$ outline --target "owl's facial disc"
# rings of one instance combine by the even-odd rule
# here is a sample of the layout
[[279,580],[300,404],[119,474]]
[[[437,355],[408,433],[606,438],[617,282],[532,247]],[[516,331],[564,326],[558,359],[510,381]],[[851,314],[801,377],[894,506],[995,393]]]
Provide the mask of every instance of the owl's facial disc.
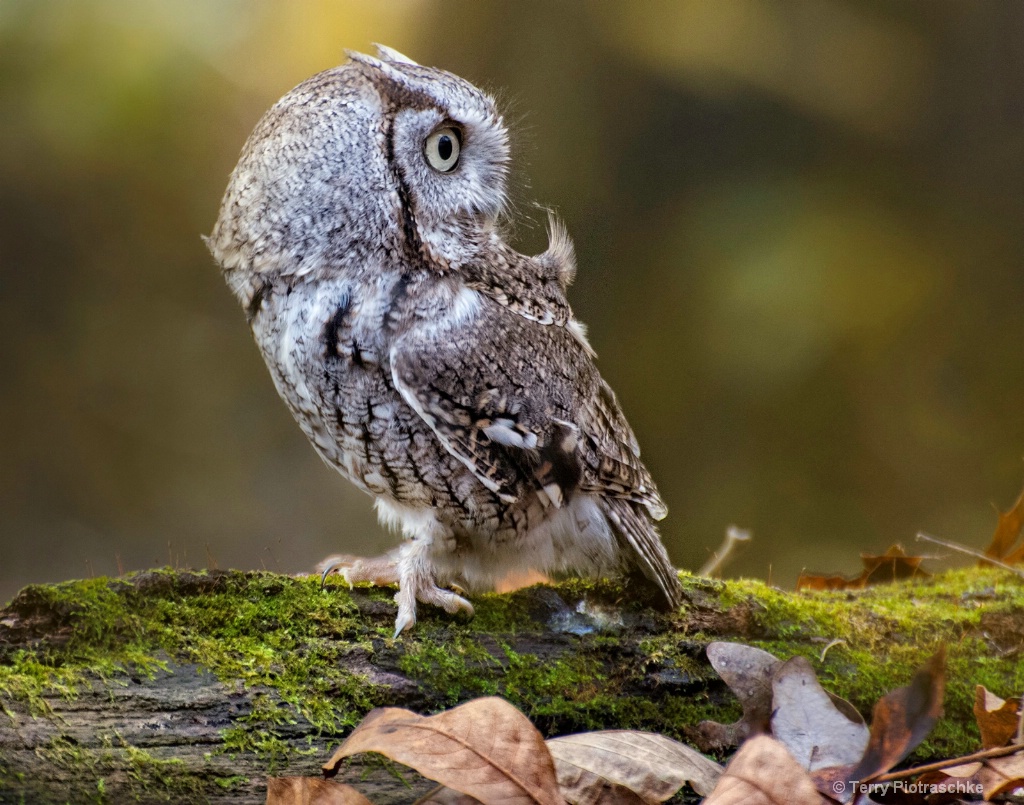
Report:
[[448,229],[456,220],[489,228],[504,208],[506,201],[506,177],[509,154],[507,131],[491,97],[467,81],[450,73],[406,61],[377,59],[352,52],[352,63],[375,87],[385,108],[390,110],[389,158],[412,208],[413,216],[424,240],[431,240],[437,228]]

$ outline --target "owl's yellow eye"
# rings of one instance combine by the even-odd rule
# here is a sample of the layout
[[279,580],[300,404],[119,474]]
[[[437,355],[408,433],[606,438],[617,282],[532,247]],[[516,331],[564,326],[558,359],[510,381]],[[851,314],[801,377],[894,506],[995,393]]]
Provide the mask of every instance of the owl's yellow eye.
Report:
[[460,153],[460,134],[454,127],[444,127],[435,131],[427,137],[424,145],[425,157],[432,168],[443,173],[451,172],[458,164]]

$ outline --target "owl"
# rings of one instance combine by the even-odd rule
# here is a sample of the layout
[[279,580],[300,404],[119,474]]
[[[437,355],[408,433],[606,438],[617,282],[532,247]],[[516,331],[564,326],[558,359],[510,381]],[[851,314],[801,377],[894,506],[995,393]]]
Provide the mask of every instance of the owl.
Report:
[[576,273],[573,245],[560,223],[550,220],[548,249],[537,256],[522,255],[505,243],[502,228],[510,154],[508,132],[492,98],[457,75],[418,64],[389,48],[379,46],[377,58],[353,53],[346,64],[313,76],[288,93],[267,112],[248,139],[231,177],[208,245],[243,310],[279,393],[322,460],[373,498],[379,519],[406,537],[399,548],[380,558],[348,560],[339,571],[350,584],[362,581],[398,585],[396,636],[416,622],[417,602],[472,614],[466,595],[487,590],[511,574],[627,576],[648,587],[663,609],[680,605],[681,587],[654,525],[667,513],[611,387],[600,377],[584,326],[573,315],[565,294]]

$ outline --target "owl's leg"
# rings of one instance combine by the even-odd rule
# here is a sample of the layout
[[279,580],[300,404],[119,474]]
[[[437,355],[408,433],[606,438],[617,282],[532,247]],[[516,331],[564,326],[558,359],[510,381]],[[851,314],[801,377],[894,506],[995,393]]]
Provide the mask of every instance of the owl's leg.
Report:
[[394,596],[398,607],[395,636],[416,623],[416,605],[418,601],[439,607],[452,615],[462,610],[469,615],[473,615],[473,608],[469,601],[453,592],[439,587],[436,583],[430,555],[432,540],[420,537],[409,540],[401,547],[397,568],[399,576],[399,592]]

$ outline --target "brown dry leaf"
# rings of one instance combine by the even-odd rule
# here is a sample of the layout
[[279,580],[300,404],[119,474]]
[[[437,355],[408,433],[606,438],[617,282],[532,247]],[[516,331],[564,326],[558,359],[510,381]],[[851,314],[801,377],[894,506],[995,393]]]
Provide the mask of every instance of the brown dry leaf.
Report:
[[810,777],[816,788],[828,801],[836,801],[842,803],[850,802],[857,792],[849,784],[851,778],[850,774],[854,768],[853,764],[844,765],[818,769],[809,773]]
[[1009,744],[1016,734],[1020,717],[1021,698],[1013,698],[1004,700],[988,691],[983,685],[977,685],[976,690],[974,712],[979,728],[984,749],[996,748]]
[[347,785],[314,777],[269,777],[268,782],[266,805],[373,805],[370,801],[357,790]]
[[771,716],[771,733],[783,743],[798,762],[809,771],[843,765],[856,764],[863,756],[869,740],[869,731],[863,719],[854,709],[855,720],[848,714],[840,711],[818,681],[814,670],[806,658],[797,656],[780,665],[776,671],[772,682],[774,711]]
[[865,574],[850,578],[840,575],[826,575],[801,572],[798,577],[796,584],[796,591],[824,591],[862,589],[866,584],[866,578]]
[[949,785],[950,780],[973,786],[980,786],[986,802],[991,801],[993,797],[1009,795],[1017,789],[1024,788],[1024,746],[1021,752],[1009,756],[986,759],[927,773],[918,778],[917,782],[925,786],[939,784]]
[[851,779],[865,781],[886,772],[909,754],[929,733],[941,714],[945,683],[945,648],[943,647],[918,670],[908,686],[896,689],[878,701],[873,712],[870,741],[863,757],[851,773]]
[[706,751],[722,749],[738,745],[751,735],[768,731],[772,707],[772,694],[771,683],[774,672],[781,662],[770,653],[741,643],[713,642],[708,645],[706,651],[709,662],[722,679],[738,698],[743,710],[743,716],[734,724],[726,725],[711,721],[701,722],[696,729],[696,737],[700,748]]
[[542,737],[527,717],[512,705],[496,696],[477,699],[428,718],[400,708],[383,708],[372,711],[323,766],[326,777],[335,774],[342,758],[364,752],[377,752],[414,769],[424,777],[485,802],[499,802],[505,805],[526,805],[532,803],[563,805],[564,800],[559,792],[553,762]]
[[1007,795],[1024,786],[1024,753],[1018,753],[1007,757],[993,758],[985,761],[985,767],[975,775],[974,779],[982,784],[986,802],[998,795]]
[[722,772],[722,767],[689,747],[659,734],[626,730],[609,730],[572,735],[550,739],[546,743],[554,761],[559,784],[566,799],[572,805],[579,803],[610,805],[624,801],[621,788],[635,793],[638,802],[662,802],[669,799],[687,782],[701,797],[710,794]]
[[703,805],[817,805],[827,802],[819,794],[810,778],[780,742],[766,736],[757,736],[747,741],[728,765],[713,793],[704,801]]
[[804,573],[799,574],[796,586],[797,591],[806,590],[818,591],[833,590],[853,590],[862,589],[869,585],[888,583],[909,578],[926,577],[932,575],[920,567],[925,557],[908,555],[900,544],[894,544],[884,554],[878,555],[862,553],[861,559],[865,569],[860,575],[853,577]]
[[[979,786],[981,785],[975,776],[983,767],[983,762],[977,761],[958,766],[950,767],[921,774],[915,781],[919,791],[927,791],[931,792],[930,796],[926,799],[922,793],[919,801],[931,803],[961,802],[960,794],[966,795],[980,792]],[[943,786],[944,791],[938,787]]]
[[423,797],[417,800],[413,805],[480,805],[480,801],[475,798],[449,788],[443,786],[439,786]]
[[1021,535],[1024,524],[1024,490],[1012,508],[1007,512],[999,514],[997,525],[991,542],[985,552],[986,556],[1010,564],[1024,563],[1024,543],[1012,552],[1011,549]]
[[882,555],[861,554],[861,558],[865,568],[864,574],[868,585],[887,583],[910,578],[921,577],[927,577],[931,575],[919,567],[925,557],[908,555],[900,544],[894,544]]
[[[934,773],[939,774],[960,779],[965,779],[973,777],[984,765],[982,761],[974,761],[960,765],[947,767]],[[925,774],[920,778],[923,782],[929,775]]]

